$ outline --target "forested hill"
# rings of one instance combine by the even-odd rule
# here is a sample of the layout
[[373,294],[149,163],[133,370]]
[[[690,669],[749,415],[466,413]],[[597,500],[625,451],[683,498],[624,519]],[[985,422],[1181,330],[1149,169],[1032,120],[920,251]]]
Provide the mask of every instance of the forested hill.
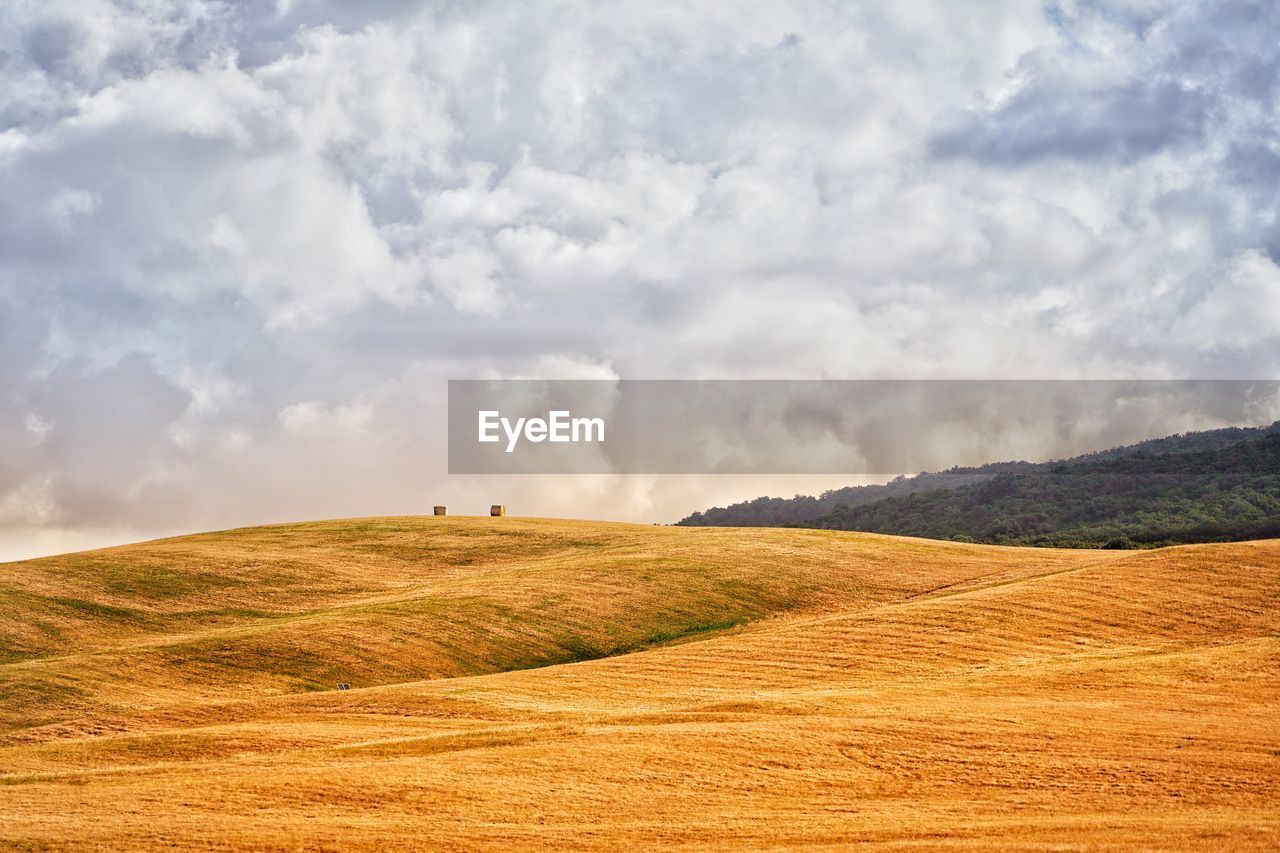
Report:
[[1158,454],[1140,452],[1013,474],[1000,474],[985,482],[955,489],[893,497],[856,507],[844,506],[804,526],[995,543],[1071,547],[1127,547],[1274,537],[1280,536],[1280,433],[1212,450]]
[[911,477],[899,476],[887,484],[846,487],[827,491],[818,496],[798,495],[792,498],[764,497],[694,513],[676,523],[683,526],[787,526],[815,519],[830,513],[840,506],[859,506],[889,497],[940,489],[949,489],[990,480],[999,473],[1014,473],[1035,468],[1031,463],[1010,462],[992,464],[974,468],[955,468],[940,472],[927,472]]
[[[977,486],[1001,476],[1028,475],[1131,457],[1153,457],[1214,452],[1271,435],[1280,435],[1280,421],[1265,428],[1232,428],[1176,435],[1063,460],[1043,463],[1003,462],[897,478],[888,484],[852,487],[827,491],[818,496],[797,496],[793,498],[762,497],[753,500],[693,513],[678,523],[685,526],[783,526],[823,520],[822,526],[842,526],[852,522],[851,510],[890,499]],[[979,534],[964,533],[977,539],[987,538]],[[829,519],[839,509],[840,520]]]

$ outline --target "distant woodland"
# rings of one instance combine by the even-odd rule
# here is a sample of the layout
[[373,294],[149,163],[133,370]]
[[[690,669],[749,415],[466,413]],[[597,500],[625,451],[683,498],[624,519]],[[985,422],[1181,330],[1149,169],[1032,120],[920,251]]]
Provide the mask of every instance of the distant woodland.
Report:
[[1280,424],[1265,428],[1220,430],[1183,434],[1048,463],[1006,462],[898,478],[888,484],[831,490],[815,497],[763,498],[695,513],[678,523],[687,526],[795,526],[876,532],[998,544],[1125,548],[1280,536]]

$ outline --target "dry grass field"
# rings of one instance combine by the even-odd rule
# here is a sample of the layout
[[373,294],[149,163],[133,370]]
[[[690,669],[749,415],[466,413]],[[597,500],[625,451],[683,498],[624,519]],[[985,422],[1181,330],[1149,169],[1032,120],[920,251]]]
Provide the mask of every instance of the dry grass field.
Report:
[[282,849],[488,848],[843,847],[857,842],[928,849],[1266,849],[1280,846],[1280,541],[1113,552],[1002,548],[824,531],[648,527],[558,520],[430,518],[366,519],[246,529],[0,565],[0,846],[28,849],[176,847]]

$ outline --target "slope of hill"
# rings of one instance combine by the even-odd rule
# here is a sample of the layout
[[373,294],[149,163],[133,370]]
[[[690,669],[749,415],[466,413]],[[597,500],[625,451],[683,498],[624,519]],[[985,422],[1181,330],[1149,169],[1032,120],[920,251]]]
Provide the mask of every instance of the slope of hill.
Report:
[[806,524],[820,528],[858,530],[984,542],[1071,547],[1122,547],[1246,539],[1280,535],[1280,433],[1214,450],[1158,455],[1143,453],[1108,456],[1016,474],[1002,474],[985,483],[949,490],[891,498],[857,507],[844,507]]
[[699,527],[768,527],[787,526],[813,520],[828,514],[843,506],[859,506],[892,497],[952,488],[989,481],[1001,473],[1013,473],[1034,469],[1034,464],[1025,462],[1005,462],[975,467],[956,467],[942,472],[926,472],[911,476],[899,476],[884,484],[852,486],[826,491],[817,496],[799,495],[789,498],[763,496],[724,507],[714,507],[693,513],[677,522],[676,526]]
[[[1210,499],[1201,503],[1199,492],[1213,476],[1204,470],[1208,454],[1220,453],[1225,467],[1234,464],[1230,450],[1237,445],[1280,435],[1279,421],[1266,428],[1231,428],[1177,435],[1047,463],[1005,462],[898,478],[887,484],[830,490],[817,497],[799,495],[791,499],[765,497],[694,513],[677,523],[682,526],[771,526],[808,525],[832,529],[863,529],[905,535],[952,537],[962,536],[976,541],[1098,546],[1130,533],[1134,541],[1170,544],[1276,534],[1247,504],[1258,505],[1257,495],[1242,496],[1244,517],[1232,513],[1230,505]],[[1170,463],[1159,470],[1164,493],[1147,493],[1153,500],[1145,524],[1135,516],[1119,531],[1103,537],[1099,529],[1083,540],[1069,535],[1052,536],[1059,531],[1036,519],[1038,507],[1021,513],[1026,519],[992,516],[964,524],[959,521],[973,495],[986,495],[981,486],[999,478],[1002,490],[1022,475],[1075,473],[1080,466],[1092,471],[1107,470],[1098,463],[1126,459],[1147,460],[1153,457],[1198,455],[1197,470],[1180,479],[1177,464]],[[919,506],[922,512],[943,508],[951,522],[925,529],[906,508]],[[1094,521],[1102,521],[1082,499],[1068,509]],[[1073,482],[1081,486],[1077,495],[1056,495],[1057,499],[1076,499],[1087,492],[1085,473]],[[1143,508],[1126,503],[1125,512],[1133,515]],[[1263,497],[1280,493],[1263,483]],[[1119,485],[1119,478],[1112,477],[1108,486]]]
[[[952,583],[991,572],[987,558],[940,543],[900,541],[863,553],[819,532],[740,534],[726,529],[695,538],[671,528],[512,519],[493,525],[470,518],[367,519],[251,528],[0,565],[0,683],[0,725],[61,721],[89,709],[149,707],[224,691],[257,696],[329,688],[340,681],[362,686],[487,673],[595,658],[728,629],[778,612],[851,606],[919,592],[938,581]],[[951,554],[938,568],[906,570],[912,554]],[[890,563],[904,567],[899,573],[871,570]],[[1046,554],[1036,565],[1055,566],[1061,559]]]
[[[1280,541],[1250,542],[1131,552],[1007,548],[811,530],[692,530],[550,521],[428,518],[365,520],[236,531],[0,566],[6,596],[0,629],[8,644],[0,751],[0,839],[16,848],[245,846],[362,849],[397,847],[728,847],[784,845],[1068,846],[1259,847],[1280,842],[1280,733],[1272,723],[1280,701]],[[357,689],[332,691],[338,677]]]

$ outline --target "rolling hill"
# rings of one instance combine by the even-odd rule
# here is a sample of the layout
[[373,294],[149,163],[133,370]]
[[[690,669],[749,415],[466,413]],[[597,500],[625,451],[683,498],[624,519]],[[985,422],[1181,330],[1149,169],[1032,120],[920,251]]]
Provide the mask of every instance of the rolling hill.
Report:
[[1165,455],[1134,454],[997,476],[981,484],[890,498],[856,507],[844,506],[805,525],[822,528],[868,531],[993,543],[1071,547],[1129,547],[1264,538],[1280,535],[1280,433],[1214,450]]
[[804,526],[1004,544],[1068,547],[1129,547],[1262,538],[1280,535],[1280,422],[1264,428],[1233,428],[1177,435],[1045,463],[1005,462],[898,478],[888,484],[831,490],[818,497],[763,498],[692,514],[678,523],[683,526]]
[[562,521],[449,518],[363,519],[238,530],[0,565],[0,844],[21,849],[244,846],[261,848],[728,847],[867,842],[934,847],[1148,846],[1213,849],[1280,844],[1280,678],[1280,540],[1203,545],[1134,552],[1012,548],[802,529],[689,529]]

